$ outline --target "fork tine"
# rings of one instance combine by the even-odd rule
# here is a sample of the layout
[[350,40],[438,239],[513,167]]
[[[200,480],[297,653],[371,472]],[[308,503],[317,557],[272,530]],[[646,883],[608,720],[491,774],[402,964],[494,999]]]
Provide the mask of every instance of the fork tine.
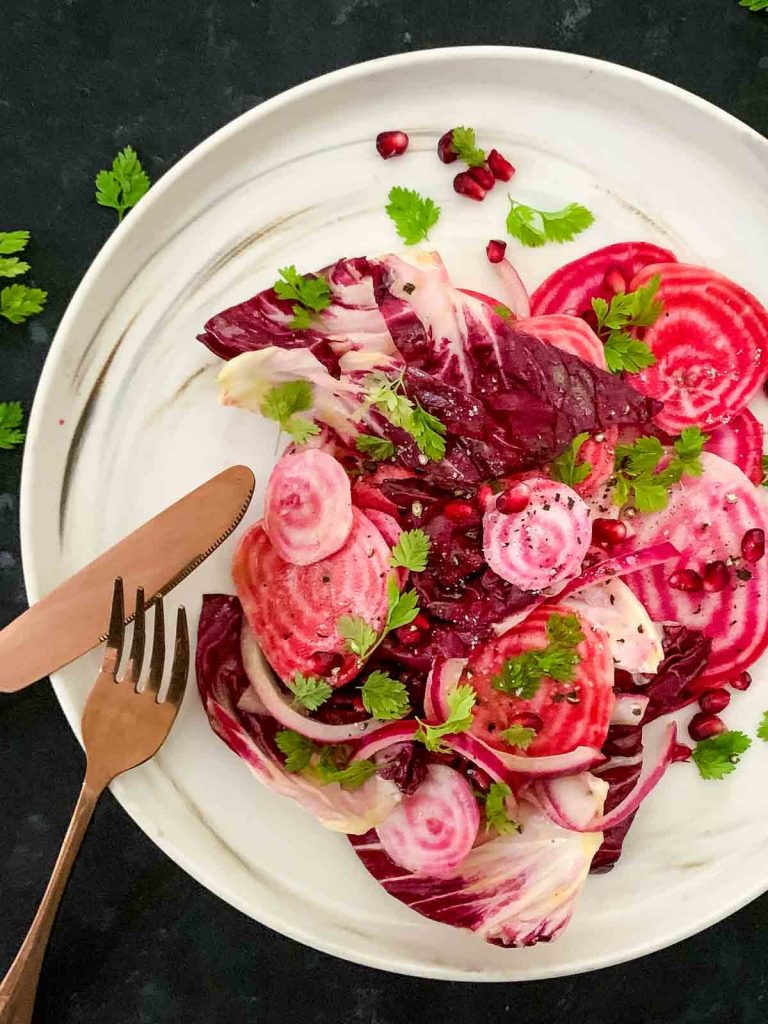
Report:
[[115,675],[122,655],[125,627],[124,595],[122,577],[115,578],[109,626],[104,656],[101,671]]
[[185,607],[180,605],[177,615],[174,655],[169,686],[166,698],[167,701],[178,707],[183,699],[188,676],[190,655],[189,637]]
[[145,612],[144,591],[142,587],[137,588],[134,621],[134,629],[129,658],[129,663],[126,675],[126,679],[138,689],[145,649]]
[[157,695],[159,691],[162,680],[165,658],[165,636],[163,599],[159,597],[155,604],[153,637],[149,676],[145,689]]

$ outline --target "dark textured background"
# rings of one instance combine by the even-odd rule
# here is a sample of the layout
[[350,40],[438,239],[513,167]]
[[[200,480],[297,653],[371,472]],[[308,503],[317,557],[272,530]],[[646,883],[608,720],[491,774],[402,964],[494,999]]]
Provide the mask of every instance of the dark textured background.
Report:
[[[650,72],[700,94],[768,134],[768,13],[751,14],[730,0],[238,0],[4,0],[0,6],[0,229],[30,228],[34,282],[51,293],[45,314],[18,328],[0,322],[0,399],[20,399],[29,407],[51,337],[77,283],[113,227],[113,214],[92,203],[92,175],[128,142],[138,149],[153,180],[211,132],[270,95],[329,70],[388,53],[453,44],[520,44],[590,54]],[[253,923],[202,889],[148,842],[109,795],[102,802],[75,871],[43,971],[36,1021],[60,1024],[159,1024],[190,1021],[223,1022],[391,1024],[485,1019],[546,1024],[567,1019],[598,1024],[762,1024],[768,1017],[768,895],[704,934],[643,961],[572,979],[520,985],[458,985],[405,979],[342,963],[293,943]],[[0,973],[13,956],[40,896],[79,786],[84,761],[46,682],[0,700]],[[0,620],[3,624],[25,608],[17,526],[20,453],[0,452]]]

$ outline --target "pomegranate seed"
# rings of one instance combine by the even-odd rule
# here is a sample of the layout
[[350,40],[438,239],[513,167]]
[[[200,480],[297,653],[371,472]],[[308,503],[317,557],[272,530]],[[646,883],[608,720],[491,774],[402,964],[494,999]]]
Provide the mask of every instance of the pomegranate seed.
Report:
[[496,180],[490,169],[486,166],[474,166],[469,168],[468,172],[471,177],[487,191],[491,190],[495,186]]
[[477,509],[473,505],[468,502],[462,501],[451,501],[446,504],[443,509],[443,513],[451,522],[462,523],[476,519],[478,515]]
[[320,676],[326,677],[332,675],[334,671],[338,671],[343,664],[344,660],[343,655],[337,652],[333,652],[315,651],[308,657],[306,666],[309,673]]
[[494,264],[498,264],[504,259],[507,246],[507,243],[502,240],[493,239],[488,242],[486,249],[486,254],[490,263]]
[[604,286],[614,294],[625,293],[627,288],[627,283],[620,270],[616,267],[611,267],[606,273],[604,277]]
[[741,546],[741,552],[744,559],[751,563],[756,562],[763,558],[765,551],[765,531],[759,527],[746,531],[742,539]]
[[487,163],[495,178],[502,181],[509,181],[515,173],[515,168],[498,150],[492,149],[487,156]]
[[403,155],[407,150],[409,143],[409,138],[407,134],[400,130],[383,131],[376,137],[376,147],[379,154],[383,159],[390,159],[390,158]]
[[414,646],[423,639],[423,632],[413,622],[411,624],[398,628],[395,632],[399,642],[405,646]]
[[741,691],[747,690],[750,686],[752,682],[751,674],[747,671],[743,671],[738,676],[733,679],[728,681],[729,685],[734,689]]
[[688,730],[689,734],[694,741],[704,740],[713,736],[718,735],[725,731],[725,724],[717,715],[708,713],[702,711],[693,716],[688,725]]
[[478,489],[476,496],[477,503],[484,512],[493,505],[495,498],[495,494],[492,488],[488,483],[483,483]]
[[466,769],[466,774],[472,784],[484,792],[490,789],[492,781],[491,777],[483,770],[474,766],[472,766]]
[[625,540],[627,535],[627,526],[623,521],[616,519],[606,519],[598,518],[593,521],[592,536],[593,543],[609,546],[618,544]]
[[687,569],[683,569],[672,573],[668,578],[668,583],[670,587],[677,590],[689,592],[695,592],[703,590],[703,582],[700,575],[693,570]]
[[448,164],[455,162],[458,158],[458,155],[453,147],[453,130],[450,130],[441,136],[437,144],[437,150],[439,158],[443,163]]
[[533,729],[537,733],[542,729],[543,721],[539,715],[529,712],[525,712],[518,716],[515,721],[515,724],[519,724],[521,727]]
[[691,756],[693,752],[692,748],[684,744],[676,743],[675,742],[671,755],[672,762],[682,762],[690,760]]
[[481,184],[474,179],[469,173],[465,171],[456,175],[453,181],[453,186],[455,191],[475,201],[483,201],[486,195],[486,191]]
[[722,711],[729,705],[731,698],[730,692],[720,686],[706,691],[701,694],[698,701],[701,710],[708,713],[717,714]]
[[425,632],[431,630],[431,623],[428,617],[423,612],[419,612],[413,621],[412,625]]
[[708,563],[705,567],[702,576],[703,589],[708,592],[721,592],[729,586],[730,582],[730,574],[727,565],[722,559]]
[[499,512],[508,515],[518,513],[524,510],[530,502],[530,489],[525,483],[518,483],[506,489],[497,496],[496,501],[496,507]]

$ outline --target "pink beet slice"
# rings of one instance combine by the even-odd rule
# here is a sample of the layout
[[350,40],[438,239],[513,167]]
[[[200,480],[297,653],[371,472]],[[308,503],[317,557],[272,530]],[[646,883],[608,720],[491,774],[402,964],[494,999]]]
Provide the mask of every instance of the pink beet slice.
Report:
[[516,322],[515,328],[530,334],[603,369],[607,369],[603,346],[598,337],[585,321],[579,317],[561,314],[530,317]]
[[[524,752],[527,756],[559,755],[581,746],[600,749],[605,739],[614,707],[613,680],[613,663],[608,636],[596,627],[573,606],[563,603],[542,605],[518,626],[476,650],[470,658],[461,681],[471,683],[478,694],[471,733],[494,748],[509,754],[520,753],[500,736],[503,731],[516,724],[536,729],[536,736]],[[500,670],[505,660],[531,650],[545,648],[549,643],[546,626],[553,613],[564,615],[578,614],[585,639],[576,649],[580,657],[572,682],[560,683],[545,677],[533,699],[526,700],[501,692],[492,685],[493,678]]]
[[265,496],[264,526],[271,542],[282,559],[297,565],[308,565],[325,558],[342,548],[352,528],[352,502],[349,478],[338,461],[326,452],[318,449],[290,449],[277,463],[271,473]]
[[544,478],[526,479],[530,500],[523,510],[506,514],[493,507],[483,516],[483,551],[490,568],[504,580],[528,591],[538,591],[577,576],[590,542],[591,528],[588,508],[582,499],[567,485]]
[[646,242],[625,242],[607,246],[569,263],[554,272],[536,289],[531,298],[531,315],[563,313],[578,316],[592,312],[591,299],[600,296],[608,301],[619,291],[627,291],[632,280],[642,268],[650,264],[674,262],[676,257],[670,251]]
[[657,275],[662,279],[657,296],[664,304],[664,312],[652,327],[645,329],[644,339],[656,357],[656,364],[632,376],[632,383],[640,392],[663,401],[665,406],[655,419],[660,428],[676,435],[686,426],[697,425],[705,429],[727,422],[741,412],[759,389],[768,371],[768,313],[756,298],[734,282],[710,269],[684,264],[672,263],[646,267],[630,282],[633,291]]
[[[754,485],[737,467],[715,455],[704,453],[701,458],[704,473],[699,477],[686,477],[671,490],[669,504],[664,511],[634,518],[635,542],[639,547],[668,540],[681,552],[679,559],[623,577],[655,621],[679,623],[702,631],[712,639],[712,652],[706,674],[712,681],[729,679],[750,666],[768,645],[768,558],[746,565],[741,558],[741,542],[746,530],[757,528],[768,532],[768,495]],[[669,576],[677,570],[690,569],[701,574],[708,562],[734,560],[729,569],[730,583],[720,592],[677,590],[669,585]]]
[[764,427],[748,408],[729,422],[716,428],[710,433],[709,440],[704,446],[706,450],[725,459],[740,468],[753,483],[760,484],[763,479],[762,461],[764,441]]
[[384,626],[387,612],[387,580],[389,569],[390,549],[380,533],[361,511],[354,509],[352,529],[343,547],[332,555],[311,565],[299,566],[283,560],[267,536],[262,523],[258,523],[242,537],[233,564],[233,578],[248,621],[266,658],[283,682],[291,680],[297,671],[326,677],[334,685],[340,685],[352,678],[360,669],[359,659],[348,651],[337,627],[339,618],[349,615],[362,617],[378,634]]

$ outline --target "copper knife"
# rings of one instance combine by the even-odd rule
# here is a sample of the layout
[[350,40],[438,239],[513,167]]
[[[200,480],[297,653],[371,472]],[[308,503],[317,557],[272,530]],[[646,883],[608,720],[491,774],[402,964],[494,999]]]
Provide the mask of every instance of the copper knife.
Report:
[[115,578],[122,577],[126,594],[134,593],[139,586],[143,587],[147,604],[167,593],[197,567],[230,535],[242,518],[250,502],[254,488],[254,475],[246,466],[234,466],[217,475],[148,521],[63,583],[0,632],[0,691],[15,691],[66,665],[99,644],[106,629]]

